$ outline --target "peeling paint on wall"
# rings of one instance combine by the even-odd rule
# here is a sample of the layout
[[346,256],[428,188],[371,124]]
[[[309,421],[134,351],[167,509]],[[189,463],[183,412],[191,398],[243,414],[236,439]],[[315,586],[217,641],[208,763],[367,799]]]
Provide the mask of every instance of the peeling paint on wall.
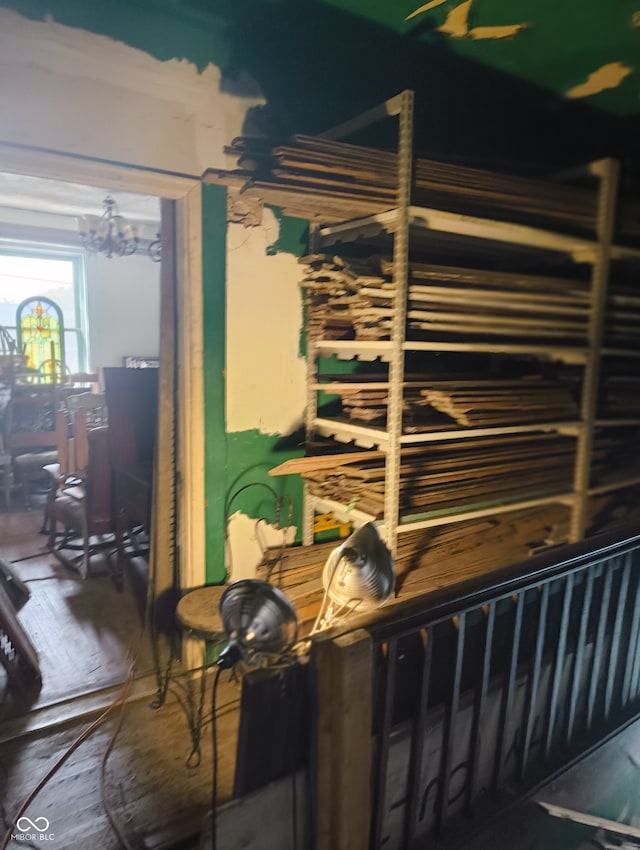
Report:
[[466,37],[469,29],[468,24],[468,18],[470,9],[472,4],[472,0],[467,0],[448,12],[444,23],[437,29],[454,38],[462,38]]
[[500,26],[485,26],[472,28],[468,33],[468,38],[477,40],[486,39],[498,40],[512,38],[520,32],[528,28],[528,24],[521,23],[521,24],[506,25]]
[[431,0],[431,1],[421,6],[408,15],[405,19],[405,21],[411,20],[421,14],[445,3],[448,0]]
[[284,545],[291,545],[295,540],[296,530],[294,526],[284,529],[264,521],[258,521],[239,511],[233,514],[229,520],[225,567],[228,575],[233,581],[246,578],[255,578],[256,570],[263,560],[264,547],[280,547]]
[[229,224],[227,244],[227,345],[226,362],[227,384],[227,433],[255,429],[264,434],[287,434],[299,427],[305,403],[305,363],[298,350],[299,331],[302,321],[302,303],[299,285],[300,271],[296,257],[284,253],[268,254],[268,248],[277,241],[279,233],[278,220],[271,209],[264,210],[264,226],[247,230],[240,225]]
[[469,14],[473,0],[467,0],[449,12],[444,23],[437,29],[455,39],[490,40],[499,40],[512,38],[530,25],[524,23],[507,25],[484,26],[469,28]]
[[308,246],[309,223],[305,220],[284,216],[277,207],[274,211],[279,227],[279,232],[275,240],[268,247],[268,254],[274,254],[280,252],[289,253],[298,257],[306,253]]
[[586,81],[572,88],[566,92],[566,97],[571,98],[581,98],[596,94],[602,91],[617,87],[627,76],[631,74],[633,69],[618,62],[613,62],[605,65],[593,72],[589,74]]
[[0,77],[13,82],[0,88],[0,114],[4,115],[0,136],[3,141],[40,147],[45,125],[47,148],[199,176],[208,167],[225,167],[229,164],[222,147],[241,131],[248,109],[264,102],[262,97],[239,97],[225,93],[220,69],[210,63],[201,71],[187,59],[162,61],[141,50],[113,39],[50,21],[31,21],[5,8],[0,8]]

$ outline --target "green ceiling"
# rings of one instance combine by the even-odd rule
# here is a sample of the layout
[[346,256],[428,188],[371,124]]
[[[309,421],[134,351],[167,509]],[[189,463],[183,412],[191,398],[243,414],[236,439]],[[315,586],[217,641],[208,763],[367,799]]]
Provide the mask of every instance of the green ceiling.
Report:
[[[610,66],[606,90],[584,95],[584,89],[577,89],[575,93],[591,105],[619,115],[640,114],[640,0],[498,0],[418,0],[324,0],[333,6],[384,25],[403,35],[409,35],[424,42],[444,38],[453,50],[466,57],[522,78],[563,95],[581,85],[602,66]],[[464,4],[466,8],[454,13],[453,20],[463,18],[468,10],[466,30],[463,24],[455,36],[441,29],[451,12]],[[496,39],[484,27],[506,27],[510,25],[526,25],[522,30],[514,26],[513,36]],[[432,8],[407,20],[412,13],[426,4]]]

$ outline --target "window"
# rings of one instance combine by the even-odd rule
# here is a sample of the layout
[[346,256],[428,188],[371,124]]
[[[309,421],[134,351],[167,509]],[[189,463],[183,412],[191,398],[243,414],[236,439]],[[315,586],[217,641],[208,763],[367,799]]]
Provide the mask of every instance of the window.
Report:
[[13,338],[17,339],[16,312],[19,305],[28,298],[42,296],[55,302],[62,311],[65,331],[64,348],[67,371],[72,373],[86,371],[88,360],[86,326],[86,299],[83,255],[49,249],[22,251],[7,250],[0,252],[0,325],[6,328]]

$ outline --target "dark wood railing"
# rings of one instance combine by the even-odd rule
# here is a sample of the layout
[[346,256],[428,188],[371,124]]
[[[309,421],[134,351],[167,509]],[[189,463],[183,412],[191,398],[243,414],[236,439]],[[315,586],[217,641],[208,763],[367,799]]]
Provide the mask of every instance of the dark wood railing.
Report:
[[602,537],[562,548],[477,581],[381,608],[375,616],[349,622],[349,629],[332,629],[314,642],[318,689],[318,727],[317,848],[344,847],[401,850],[432,846],[445,836],[451,841],[507,805],[527,795],[536,786],[634,718],[640,712],[640,530],[624,537]]

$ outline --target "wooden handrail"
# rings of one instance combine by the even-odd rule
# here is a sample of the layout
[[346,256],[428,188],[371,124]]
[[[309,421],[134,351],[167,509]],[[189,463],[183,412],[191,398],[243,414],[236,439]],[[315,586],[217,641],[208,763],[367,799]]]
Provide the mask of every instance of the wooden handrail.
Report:
[[[406,848],[422,845],[428,835],[441,836],[473,823],[457,816],[463,810],[477,820],[497,814],[505,797],[513,802],[640,713],[640,529],[636,526],[547,551],[523,563],[425,595],[386,605],[371,614],[354,617],[312,638],[318,697],[318,784],[317,791],[318,847],[346,847],[356,850],[380,850],[384,844]],[[352,784],[363,787],[362,772],[370,768],[371,798],[360,793],[349,811],[340,809],[340,777],[350,776]],[[369,805],[369,829],[362,828],[362,811]],[[349,650],[356,647],[357,663],[351,664]]]

